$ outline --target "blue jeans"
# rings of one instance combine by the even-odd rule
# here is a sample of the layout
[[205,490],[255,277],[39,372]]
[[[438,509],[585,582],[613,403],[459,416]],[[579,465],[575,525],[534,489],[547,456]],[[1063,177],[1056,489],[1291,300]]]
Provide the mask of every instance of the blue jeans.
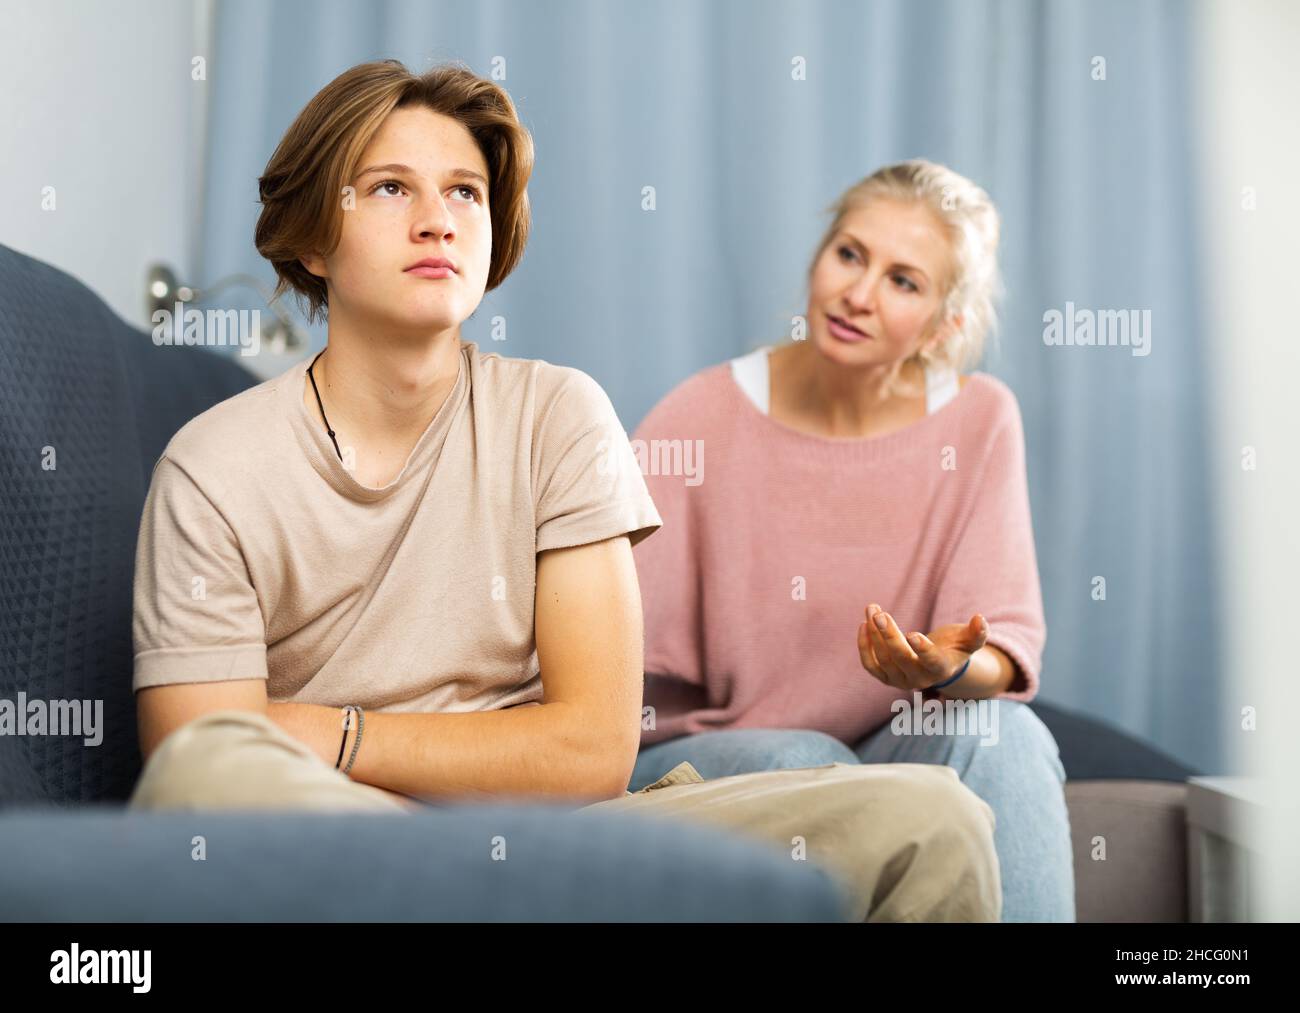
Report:
[[764,770],[819,766],[831,763],[932,763],[953,766],[964,784],[992,807],[996,818],[994,841],[1001,870],[1003,894],[1003,922],[1072,922],[1075,918],[1073,855],[1070,829],[1063,789],[1065,774],[1054,737],[1028,706],[1017,701],[996,700],[997,709],[996,744],[991,735],[953,729],[925,734],[895,734],[889,721],[852,748],[824,732],[801,729],[735,729],[692,734],[641,748],[629,788],[633,792],[653,782],[679,763],[689,761],[706,780]]

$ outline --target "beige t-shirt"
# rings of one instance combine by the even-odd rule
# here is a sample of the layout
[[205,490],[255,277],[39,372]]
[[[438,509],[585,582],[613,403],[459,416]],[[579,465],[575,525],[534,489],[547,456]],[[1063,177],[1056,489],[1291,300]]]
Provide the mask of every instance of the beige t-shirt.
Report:
[[155,466],[139,532],[134,589],[134,690],[162,684],[266,678],[268,699],[399,712],[468,712],[541,702],[542,685],[534,637],[536,554],[544,550],[594,542],[627,532],[635,545],[662,525],[615,409],[599,384],[579,369],[488,353],[463,340],[458,380],[394,481],[383,489],[366,488],[343,466],[328,435],[303,402],[308,360],[201,413],[173,436]]

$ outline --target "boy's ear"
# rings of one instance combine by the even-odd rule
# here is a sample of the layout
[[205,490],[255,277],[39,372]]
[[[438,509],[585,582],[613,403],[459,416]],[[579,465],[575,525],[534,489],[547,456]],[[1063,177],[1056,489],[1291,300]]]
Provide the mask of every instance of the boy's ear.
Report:
[[298,258],[301,265],[310,273],[318,277],[327,277],[323,258],[314,253],[310,253],[301,256]]

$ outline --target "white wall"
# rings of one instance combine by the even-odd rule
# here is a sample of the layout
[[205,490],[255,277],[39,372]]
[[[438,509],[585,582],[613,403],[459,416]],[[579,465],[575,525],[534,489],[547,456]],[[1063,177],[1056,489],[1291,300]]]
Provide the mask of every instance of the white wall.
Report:
[[[1269,919],[1300,919],[1300,822],[1296,808],[1300,770],[1300,654],[1294,646],[1300,626],[1300,551],[1300,470],[1297,466],[1297,440],[1300,436],[1300,331],[1295,314],[1300,235],[1295,175],[1300,156],[1296,103],[1300,93],[1300,5],[1289,0],[1199,0],[1196,16],[1199,73],[1194,101],[1203,114],[1204,281],[1210,301],[1211,373],[1218,390],[1211,410],[1216,437],[1208,464],[1219,492],[1227,608],[1220,620],[1227,639],[1226,658],[1234,690],[1223,703],[1225,721],[1237,728],[1242,707],[1256,708],[1258,730],[1236,732],[1242,768],[1271,781],[1276,800],[1271,816],[1256,831],[1269,835],[1253,908]],[[1243,471],[1239,461],[1245,446],[1256,448],[1257,471]],[[1242,207],[1244,187],[1254,187],[1257,210]]]
[[[118,314],[139,327],[150,327],[144,305],[144,280],[148,264],[161,258],[187,274],[192,268],[200,209],[203,123],[207,83],[191,81],[191,58],[206,53],[212,3],[169,0],[5,0],[0,24],[0,242],[70,272],[100,294]],[[55,210],[42,210],[43,188],[54,187]]]

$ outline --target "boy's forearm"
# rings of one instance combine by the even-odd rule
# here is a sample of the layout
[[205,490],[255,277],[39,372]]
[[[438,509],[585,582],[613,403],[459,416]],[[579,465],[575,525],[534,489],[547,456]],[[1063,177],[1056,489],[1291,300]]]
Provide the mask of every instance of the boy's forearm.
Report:
[[[353,779],[417,798],[452,801],[498,797],[603,799],[617,796],[626,786],[625,767],[635,759],[635,743],[622,758],[619,747],[600,739],[585,716],[571,705],[559,702],[466,713],[365,713],[363,736],[350,775]],[[268,715],[333,767],[343,735],[342,709],[311,704],[268,703]],[[357,734],[349,731],[342,766],[346,766]]]

